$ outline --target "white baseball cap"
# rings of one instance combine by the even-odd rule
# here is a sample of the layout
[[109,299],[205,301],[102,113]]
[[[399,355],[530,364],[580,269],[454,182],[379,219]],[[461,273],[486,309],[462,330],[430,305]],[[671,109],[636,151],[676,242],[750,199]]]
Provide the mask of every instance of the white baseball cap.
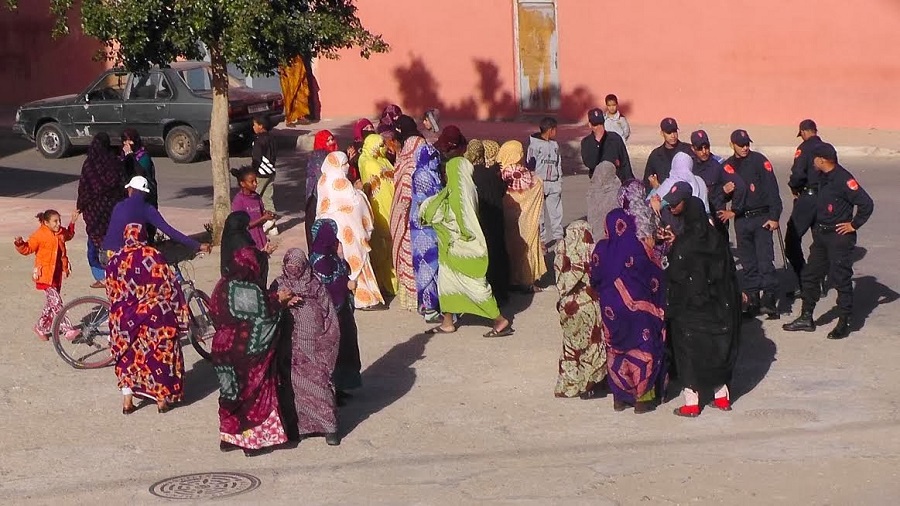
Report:
[[124,188],[132,188],[139,191],[146,193],[150,193],[150,189],[148,180],[142,176],[134,176]]

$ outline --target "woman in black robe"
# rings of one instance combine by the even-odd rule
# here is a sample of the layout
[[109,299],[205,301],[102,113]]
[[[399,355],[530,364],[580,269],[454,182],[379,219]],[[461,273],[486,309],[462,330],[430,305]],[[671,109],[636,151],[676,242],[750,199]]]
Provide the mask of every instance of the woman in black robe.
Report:
[[228,277],[228,268],[236,252],[245,247],[250,247],[255,250],[258,263],[260,267],[260,280],[262,285],[266,287],[269,263],[269,255],[274,249],[274,244],[270,242],[271,247],[267,246],[267,252],[256,249],[254,241],[249,231],[250,217],[246,211],[237,211],[229,214],[224,224],[221,242],[220,270],[223,277]]
[[683,232],[675,238],[669,257],[669,265],[666,271],[668,300],[667,315],[670,324],[671,340],[679,378],[684,387],[685,404],[673,412],[678,416],[695,417],[700,414],[699,394],[712,391],[714,399],[710,406],[725,411],[731,411],[728,386],[731,382],[737,355],[741,328],[741,297],[737,282],[735,266],[727,241],[710,223],[702,200],[688,195],[679,202],[669,202],[673,213],[683,219]]
[[507,183],[501,178],[500,165],[497,161],[499,150],[499,144],[490,140],[481,141],[473,140],[468,144],[466,157],[474,164],[473,178],[478,196],[478,208],[479,222],[486,241],[489,262],[486,277],[499,306],[504,305],[509,298],[509,260],[506,247],[503,205],[503,198],[507,190]]

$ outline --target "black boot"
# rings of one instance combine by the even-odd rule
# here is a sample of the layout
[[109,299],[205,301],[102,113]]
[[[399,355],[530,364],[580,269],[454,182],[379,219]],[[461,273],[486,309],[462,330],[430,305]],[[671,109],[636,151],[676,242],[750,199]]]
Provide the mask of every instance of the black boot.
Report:
[[850,325],[850,321],[849,317],[845,316],[841,316],[833,330],[827,335],[827,339],[837,340],[842,339],[848,337],[851,332]]
[[765,293],[762,298],[761,304],[759,309],[760,313],[767,315],[769,320],[779,319],[780,315],[777,308],[777,296],[772,293]]
[[782,326],[783,330],[790,332],[799,331],[813,332],[816,328],[815,322],[813,320],[813,308],[803,308],[799,317],[793,321]]

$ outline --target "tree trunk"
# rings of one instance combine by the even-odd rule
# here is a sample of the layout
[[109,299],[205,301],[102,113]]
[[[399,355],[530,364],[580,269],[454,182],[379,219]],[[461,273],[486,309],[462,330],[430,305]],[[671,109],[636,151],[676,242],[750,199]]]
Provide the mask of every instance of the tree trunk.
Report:
[[221,45],[218,41],[207,45],[211,64],[213,92],[213,101],[209,136],[213,186],[213,244],[220,244],[224,223],[231,209],[230,200],[230,173],[228,137],[229,110],[227,64],[221,50]]

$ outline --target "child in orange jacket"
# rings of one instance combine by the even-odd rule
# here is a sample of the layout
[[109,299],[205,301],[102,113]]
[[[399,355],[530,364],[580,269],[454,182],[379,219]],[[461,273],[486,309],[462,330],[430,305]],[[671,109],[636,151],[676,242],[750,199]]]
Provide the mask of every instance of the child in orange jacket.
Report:
[[[16,237],[14,243],[18,252],[23,255],[35,254],[35,262],[32,276],[37,289],[45,292],[46,301],[39,319],[33,330],[40,340],[47,341],[52,329],[53,320],[63,307],[60,291],[63,277],[68,277],[70,273],[70,265],[67,256],[65,243],[74,237],[75,226],[79,213],[74,212],[67,227],[61,228],[61,215],[55,210],[50,209],[36,215],[41,224],[39,229],[30,236],[27,242],[21,237]],[[65,333],[65,337],[70,340],[76,338],[78,333],[66,320],[59,329]]]

